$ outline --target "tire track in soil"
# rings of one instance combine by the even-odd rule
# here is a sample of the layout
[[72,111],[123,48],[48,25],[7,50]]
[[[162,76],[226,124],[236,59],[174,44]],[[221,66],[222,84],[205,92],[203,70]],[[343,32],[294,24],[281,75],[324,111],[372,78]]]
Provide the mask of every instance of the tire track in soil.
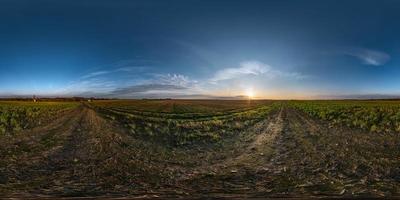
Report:
[[253,196],[256,191],[264,191],[269,190],[258,183],[264,180],[266,175],[274,167],[270,163],[270,158],[274,153],[272,146],[276,143],[276,139],[281,135],[287,123],[286,116],[286,107],[281,107],[278,112],[272,115],[246,132],[249,136],[253,137],[252,140],[240,149],[239,153],[230,156],[216,164],[203,168],[201,173],[193,174],[184,181],[183,185],[191,185],[191,190],[193,195],[218,197],[219,198],[236,198]]
[[[323,160],[323,155],[316,150],[314,144],[309,142],[315,138],[308,138],[320,134],[319,127],[309,119],[305,118],[300,118],[296,111],[284,105],[285,115],[281,132],[274,141],[272,146],[274,153],[267,162],[263,171],[258,172],[258,179],[255,181],[257,186],[250,192],[248,196],[253,197],[293,198],[306,198],[322,196],[338,196],[339,191],[332,190],[330,194],[326,193],[320,194],[315,192],[321,189],[321,182],[311,183],[311,179],[320,181],[321,179],[318,167],[308,164],[312,162]],[[322,174],[322,179],[326,178]]]
[[105,134],[113,135],[112,131],[103,123],[99,122],[95,113],[87,108],[83,108],[79,114],[75,117],[76,121],[67,132],[58,134],[69,135],[59,150],[47,156],[47,158],[33,168],[42,169],[39,171],[35,171],[31,174],[32,178],[28,185],[40,185],[31,189],[30,193],[46,194],[53,195],[63,195],[74,196],[95,194],[102,190],[100,180],[103,180],[98,169],[105,169],[101,165],[115,158],[110,154],[114,154],[117,149],[111,147],[114,141],[113,138],[108,138],[109,140],[105,142]]
[[[176,169],[169,169],[169,154],[165,161],[157,160],[157,150],[148,150],[155,146],[144,146],[111,121],[105,120],[91,109],[84,107],[79,108],[64,118],[58,119],[54,123],[29,134],[36,139],[32,142],[22,136],[21,141],[35,147],[45,135],[57,139],[57,143],[51,145],[50,149],[23,154],[25,161],[12,171],[7,172],[14,176],[23,177],[20,182],[6,185],[8,187],[19,186],[14,192],[26,191],[26,194],[14,193],[15,196],[49,195],[54,196],[67,196],[132,195],[146,198],[157,197],[173,197],[184,195],[230,198],[251,197],[342,197],[356,192],[379,196],[383,193],[372,188],[366,188],[361,184],[365,177],[361,176],[357,178],[351,177],[351,173],[355,174],[359,173],[360,167],[353,172],[346,172],[352,167],[339,159],[367,159],[361,154],[353,151],[361,144],[369,141],[364,133],[356,134],[358,140],[348,136],[356,133],[350,129],[338,128],[330,128],[328,125],[315,120],[305,114],[284,105],[279,111],[270,115],[267,119],[251,128],[237,141],[241,146],[227,146],[225,159],[201,161],[201,165],[186,169],[185,163],[197,157],[190,157],[192,151],[184,152],[188,160],[183,160],[183,165],[177,165]],[[170,175],[173,170],[186,172],[184,176]],[[365,164],[365,161],[356,160],[357,165]],[[240,148],[232,153],[231,148]],[[369,171],[360,171],[362,176]],[[357,145],[351,150],[352,143]],[[369,182],[371,177],[366,177]]]
[[1,141],[2,144],[0,148],[1,155],[0,156],[0,172],[3,173],[6,179],[5,184],[9,185],[0,184],[0,190],[5,186],[4,188],[11,187],[23,187],[25,182],[30,179],[30,174],[32,170],[43,170],[41,169],[35,169],[34,166],[39,163],[49,155],[62,148],[62,142],[69,134],[59,134],[62,133],[68,133],[70,130],[72,125],[76,124],[76,117],[80,112],[80,108],[77,108],[65,114],[61,117],[57,117],[53,122],[45,126],[33,128],[29,130],[25,130],[19,133],[15,137],[10,138],[6,141]]
[[[227,170],[217,171],[213,174],[204,176],[199,179],[194,178],[190,181],[198,186],[193,189],[200,195],[224,198],[268,197],[285,198],[308,198],[329,197],[334,198],[359,196],[372,197],[379,197],[386,196],[383,192],[375,189],[369,190],[361,178],[344,177],[345,171],[352,168],[348,166],[340,166],[341,161],[354,159],[369,160],[360,155],[351,155],[355,152],[343,152],[352,146],[350,141],[357,142],[348,136],[355,135],[354,130],[338,127],[332,127],[320,121],[316,121],[307,115],[291,108],[283,107],[278,119],[280,126],[278,133],[270,146],[274,151],[268,160],[263,160],[257,165],[253,165],[251,159],[227,165]],[[248,150],[256,146],[258,139],[264,137],[259,134],[251,144],[237,157],[228,159],[225,163],[230,163],[237,158],[248,158],[252,156]],[[369,138],[362,132],[358,132],[358,137]],[[354,149],[360,148],[360,140]],[[233,165],[237,171],[229,171]],[[257,166],[264,166],[260,169],[255,170]],[[390,183],[397,182],[391,179]]]
[[153,154],[158,155],[157,150],[152,150],[154,146],[145,145],[127,134],[118,125],[99,116],[94,110],[82,106],[64,118],[44,127],[30,132],[28,133],[39,140],[31,141],[23,137],[21,139],[32,146],[39,146],[42,137],[58,141],[50,148],[45,148],[41,151],[30,152],[23,163],[16,161],[15,167],[4,173],[11,179],[4,184],[0,183],[0,196],[5,195],[13,197],[33,197],[90,196],[108,195],[107,196],[128,194],[138,196],[151,197],[156,195],[171,196],[177,193],[172,186],[167,184],[164,189],[160,188],[160,181],[168,183],[168,171],[165,171],[165,163],[156,163],[152,160]]
[[[276,186],[283,186],[274,188],[275,194],[292,195],[299,197],[352,197],[356,196],[363,197],[382,197],[398,193],[395,188],[399,188],[399,184],[392,185],[397,181],[387,179],[378,183],[379,187],[371,187],[372,183],[367,181],[375,178],[372,173],[381,173],[385,174],[384,171],[393,171],[393,164],[388,166],[383,166],[379,163],[384,151],[378,143],[381,136],[368,133],[344,127],[336,126],[332,126],[322,121],[316,120],[304,113],[290,108],[288,111],[289,126],[277,143],[277,155],[273,162],[276,167],[282,169],[273,183]],[[377,168],[381,170],[380,172],[373,168],[373,162],[377,160]],[[386,187],[386,192],[380,190]],[[393,191],[388,194],[387,191]]]
[[[157,181],[163,173],[161,170],[147,165],[150,163],[146,159],[146,151],[140,152],[138,143],[131,137],[123,132],[123,130],[112,122],[104,119],[91,109],[83,107],[73,119],[73,123],[64,124],[70,128],[56,134],[58,134],[66,136],[61,147],[50,153],[34,164],[17,170],[25,174],[27,178],[22,184],[26,194],[18,193],[11,194],[11,196],[30,196],[35,195],[39,197],[54,196],[87,196],[135,194],[138,195],[145,194],[151,197],[154,192],[148,191],[151,186],[153,180],[147,180],[146,177],[154,177]],[[165,194],[170,191],[165,190]]]
[[[49,148],[40,148],[44,146],[43,143],[51,139],[56,138],[63,138],[60,136],[66,136],[58,134],[60,132],[69,132],[66,130],[70,129],[70,126],[76,123],[76,115],[79,115],[80,111],[80,107],[65,114],[60,117],[56,117],[54,121],[50,124],[23,131],[12,136],[13,137],[2,138],[0,139],[5,139],[1,143],[0,152],[2,152],[2,159],[6,159],[7,156],[22,156],[18,158],[26,157],[30,158],[29,162],[33,161],[31,153],[37,153],[40,151],[45,154],[47,154],[42,151],[49,151]],[[16,152],[20,154],[11,154],[12,152]],[[22,161],[26,159],[21,159]],[[39,151],[32,151],[37,150]]]
[[73,193],[80,184],[82,178],[78,176],[80,170],[75,166],[77,162],[84,159],[82,149],[85,144],[85,132],[87,130],[84,124],[84,121],[87,114],[87,109],[83,108],[79,115],[76,117],[77,121],[67,133],[68,137],[64,143],[62,148],[50,155],[36,167],[44,169],[33,175],[37,178],[32,180],[35,182],[39,182],[40,184],[39,188],[35,188],[35,192],[44,193],[44,194],[57,192],[62,193]]
[[248,163],[245,161],[257,160],[268,155],[265,154],[270,154],[271,149],[267,149],[275,140],[278,135],[282,133],[283,129],[284,122],[285,108],[280,108],[279,112],[269,120],[265,120],[262,124],[253,127],[251,131],[258,133],[250,144],[248,144],[240,154],[226,160],[222,165],[228,166],[232,166]]
[[[315,136],[321,134],[320,128],[309,120],[298,115],[297,111],[287,107],[287,121],[286,128],[279,138],[274,146],[277,152],[271,160],[271,164],[274,166],[272,171],[271,184],[273,186],[271,191],[274,195],[281,196],[304,197],[308,197],[318,195],[316,192],[322,190],[325,185],[324,176],[319,173],[318,165],[324,160],[323,154],[316,149]],[[329,189],[335,193],[329,195],[336,195],[341,192],[333,189]]]
[[[36,149],[41,147],[43,151],[31,151],[27,154],[23,154],[18,160],[18,163],[11,172],[6,172],[11,179],[17,179],[17,181],[9,182],[9,186],[17,188],[24,188],[29,197],[32,194],[44,194],[57,191],[55,187],[64,188],[59,185],[72,185],[81,178],[74,175],[76,171],[72,164],[77,161],[78,155],[83,145],[84,130],[83,123],[87,114],[87,109],[81,106],[70,114],[57,120],[46,126],[26,131],[29,137],[21,135],[22,137],[18,144],[20,145],[28,145],[30,149]],[[42,146],[42,139],[54,143],[50,145]],[[17,193],[12,195],[20,196],[24,194]],[[12,178],[14,176],[17,178]]]

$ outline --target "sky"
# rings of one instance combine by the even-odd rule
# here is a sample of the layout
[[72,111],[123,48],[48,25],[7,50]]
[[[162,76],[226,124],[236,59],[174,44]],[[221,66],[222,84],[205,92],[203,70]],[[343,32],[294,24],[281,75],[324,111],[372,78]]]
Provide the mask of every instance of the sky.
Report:
[[83,0],[79,1],[67,0],[48,1],[40,0],[0,0],[0,96],[26,95],[57,96],[75,96],[115,98],[209,98],[251,96],[255,98],[290,99],[365,97],[383,97],[400,96],[400,0],[350,0],[346,1],[272,0],[253,1],[225,0],[187,0],[183,1],[123,0]]

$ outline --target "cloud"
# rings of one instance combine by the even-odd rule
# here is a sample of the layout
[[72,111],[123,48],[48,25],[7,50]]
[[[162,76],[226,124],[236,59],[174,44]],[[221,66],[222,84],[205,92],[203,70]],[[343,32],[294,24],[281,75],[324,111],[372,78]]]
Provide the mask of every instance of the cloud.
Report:
[[81,75],[81,79],[87,79],[91,78],[105,75],[113,73],[124,72],[135,72],[142,71],[147,67],[141,66],[132,66],[128,67],[124,67],[118,68],[114,70],[104,70],[92,72],[82,76]]
[[108,74],[112,72],[113,71],[108,71],[102,70],[104,71],[98,71],[89,73],[81,77],[82,79],[86,79],[102,75]]
[[152,78],[148,80],[144,83],[116,89],[109,94],[115,96],[130,96],[153,97],[160,97],[163,95],[172,95],[170,96],[182,95],[182,91],[184,93],[195,87],[198,81],[192,80],[186,76],[179,74],[154,74]]
[[155,62],[154,61],[141,59],[133,59],[129,60],[121,60],[117,62],[113,63],[109,65],[105,65],[101,67],[100,66],[100,70],[105,68],[109,70],[102,70],[91,72],[80,77],[82,79],[86,79],[107,75],[113,73],[137,72],[141,72],[147,69],[149,65],[150,65]]
[[180,74],[156,74],[155,77],[155,82],[168,85],[175,85],[183,87],[188,88],[194,87],[198,82],[196,80],[192,80],[188,77]]
[[115,70],[112,71],[114,72],[129,72],[142,71],[146,69],[148,67],[142,66],[130,66],[126,67],[122,67]]
[[70,83],[62,92],[72,95],[107,97],[131,97],[148,98],[152,97],[156,98],[160,98],[164,95],[169,95],[172,97],[176,95],[181,95],[186,92],[195,87],[198,81],[192,80],[188,77],[181,74],[147,74],[148,78],[141,80],[133,80],[134,83],[127,83],[126,80],[119,80],[115,79],[115,76],[109,77],[100,75],[106,75],[117,71],[121,71],[129,73],[134,68],[117,68],[119,69],[108,71],[100,71],[91,73],[76,81]]
[[[160,74],[149,73],[146,68],[142,68],[135,66],[123,66],[109,70],[104,70],[92,72],[81,77],[70,84],[59,93],[64,94],[84,96],[109,97],[130,98],[164,98],[168,97],[175,98],[183,98],[189,95],[211,95],[227,86],[237,88],[242,87],[229,85],[229,82],[222,82],[226,80],[239,79],[247,76],[261,76],[260,80],[284,78],[293,79],[303,79],[309,77],[300,73],[294,72],[289,72],[278,70],[264,63],[256,61],[241,62],[238,67],[226,68],[217,71],[210,76],[197,81],[186,75],[174,73]],[[216,84],[221,82],[221,87],[216,87]],[[139,74],[137,70],[141,70]],[[243,80],[251,81],[246,79]]]
[[299,80],[307,79],[313,76],[303,74],[298,72],[284,72],[277,70],[271,70],[271,74],[270,72],[267,76],[270,78],[279,78],[279,77],[283,78],[287,78]]
[[385,64],[391,59],[390,55],[384,52],[369,49],[361,48],[348,48],[342,51],[346,55],[352,56],[357,58],[363,62],[363,64],[376,66],[380,66]]
[[159,84],[158,84],[144,84],[140,85],[135,85],[127,87],[121,88],[119,88],[111,92],[110,95],[115,96],[134,96],[140,94],[151,92],[161,92],[163,93],[172,91],[183,90],[187,89],[188,88],[177,85]]
[[[85,96],[90,95],[100,96],[107,95],[111,92],[115,91],[117,87],[121,87],[127,84],[132,84],[132,82],[127,80],[126,75],[134,75],[140,73],[142,73],[149,67],[140,65],[133,65],[138,64],[138,60],[126,60],[122,60],[109,65],[103,66],[111,69],[106,70],[102,70],[90,72],[67,84],[67,86],[56,92],[60,94],[77,95]],[[147,62],[151,62],[146,60],[139,60],[141,63]],[[133,80],[133,82],[138,82],[138,80]]]
[[242,77],[251,75],[254,76],[260,76],[260,75],[264,76],[268,78],[277,78],[282,77],[298,79],[304,79],[308,77],[310,77],[297,72],[286,72],[274,69],[271,66],[258,61],[247,61],[249,62],[244,62],[240,63],[240,66],[236,68],[227,68],[217,71],[213,77],[210,80],[211,83],[215,83],[219,81],[228,80]]
[[241,63],[239,67],[235,68],[227,68],[217,71],[213,77],[211,78],[211,82],[216,82],[224,80],[232,79],[240,77],[246,75],[259,75],[264,73],[270,70],[271,67],[260,62],[254,61],[250,61],[252,62],[245,62]]
[[104,94],[108,93],[116,88],[117,84],[115,81],[96,78],[88,78],[90,79],[79,80],[71,82],[64,88],[59,91],[56,92],[56,94],[80,95],[89,94],[89,93]]

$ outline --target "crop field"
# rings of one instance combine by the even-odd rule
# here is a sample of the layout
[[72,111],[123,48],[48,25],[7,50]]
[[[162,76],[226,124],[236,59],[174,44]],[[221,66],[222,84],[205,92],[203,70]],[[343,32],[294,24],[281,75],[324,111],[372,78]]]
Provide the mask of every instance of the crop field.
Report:
[[228,199],[249,197],[294,198],[325,197],[400,197],[400,101],[358,101],[352,100],[306,101],[234,100],[95,100],[91,102],[32,102],[0,101],[0,197],[34,198],[67,197],[119,197],[152,198],[224,198]]
[[68,110],[77,106],[73,103],[56,103],[48,102],[44,103],[22,102],[0,102],[0,135],[8,134],[12,134],[19,131],[23,129],[32,128],[39,125],[43,124],[49,121],[55,115],[62,113],[67,110]]

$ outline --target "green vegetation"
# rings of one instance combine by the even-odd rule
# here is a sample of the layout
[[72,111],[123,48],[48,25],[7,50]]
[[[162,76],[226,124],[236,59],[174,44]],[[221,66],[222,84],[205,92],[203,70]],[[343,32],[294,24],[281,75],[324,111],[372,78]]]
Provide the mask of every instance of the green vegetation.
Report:
[[[247,197],[275,197],[286,198],[331,197],[358,198],[379,197],[400,197],[399,168],[399,147],[400,141],[396,129],[399,119],[394,117],[398,110],[398,101],[274,101],[164,100],[97,100],[90,102],[81,100],[81,103],[56,102],[52,103],[14,102],[0,102],[3,113],[16,113],[5,120],[7,136],[0,137],[0,193],[7,197],[15,194],[44,195],[51,197],[68,196],[84,197],[113,195],[138,197],[155,195],[160,198],[211,197],[220,198]],[[360,120],[367,124],[363,131]],[[18,126],[10,126],[14,120]]]
[[234,101],[230,100],[167,100],[104,100],[102,101],[96,101],[96,105],[101,107],[110,108],[117,108],[134,112],[150,113],[177,114],[188,114],[192,113],[196,114],[219,113],[225,114],[227,112],[233,112],[242,109],[248,109],[262,105],[266,104],[271,103],[271,101],[263,100],[238,100]]
[[397,101],[291,101],[290,105],[307,113],[315,117],[328,121],[334,125],[346,125],[346,126],[358,128],[372,132],[386,133],[395,132],[400,132],[400,103]]
[[131,134],[137,136],[148,139],[159,141],[177,146],[202,142],[218,142],[221,138],[233,135],[253,125],[266,117],[270,111],[277,107],[278,103],[273,103],[269,101],[205,101],[168,100],[160,101],[149,100],[147,101],[100,101],[90,104],[97,110],[112,119],[121,122],[130,130]]
[[0,102],[0,135],[11,134],[20,131],[24,129],[32,128],[36,126],[44,124],[50,120],[57,114],[65,111],[75,107],[79,104],[75,103],[59,102],[38,102],[8,101]]

